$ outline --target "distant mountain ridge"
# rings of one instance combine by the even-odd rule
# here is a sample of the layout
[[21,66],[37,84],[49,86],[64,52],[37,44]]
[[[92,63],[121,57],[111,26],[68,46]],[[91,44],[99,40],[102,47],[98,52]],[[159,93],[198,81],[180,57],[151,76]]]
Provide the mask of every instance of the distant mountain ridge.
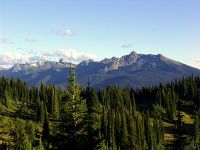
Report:
[[[200,70],[181,63],[168,58],[160,54],[156,55],[148,54],[149,55],[141,54],[137,54],[134,50],[129,54],[123,56],[119,58],[113,57],[109,59],[107,58],[100,61],[88,60],[82,62],[76,65],[76,69],[77,77],[79,82],[82,86],[86,86],[89,79],[91,86],[98,87],[104,87],[112,84],[117,85],[124,86],[128,84],[131,86],[136,87],[159,84],[160,82],[163,83],[186,76],[192,75],[200,75]],[[26,81],[31,85],[38,85],[42,82],[46,84],[55,84],[59,87],[66,87],[66,79],[68,71],[70,64],[69,62],[64,62],[61,58],[59,62],[51,61],[38,62],[31,64],[16,64],[11,68],[7,70],[0,70],[0,76],[5,76],[9,77],[20,78]]]
[[11,71],[16,72],[22,71],[35,70],[46,70],[51,68],[55,68],[57,69],[67,67],[71,66],[69,65],[71,64],[67,62],[63,62],[61,59],[59,62],[51,61],[41,61],[29,64],[30,63],[20,64],[16,64],[11,68],[10,69]]

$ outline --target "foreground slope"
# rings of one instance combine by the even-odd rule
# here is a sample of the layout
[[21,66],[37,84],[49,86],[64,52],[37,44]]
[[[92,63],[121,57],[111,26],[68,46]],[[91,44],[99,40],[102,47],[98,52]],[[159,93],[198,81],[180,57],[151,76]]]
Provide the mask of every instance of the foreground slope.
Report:
[[73,75],[68,79],[72,79],[66,90],[58,90],[52,85],[46,86],[41,84],[40,88],[34,87],[28,88],[27,84],[20,80],[12,80],[5,78],[0,78],[0,85],[1,89],[0,100],[0,149],[36,149],[40,150],[49,149],[67,149],[71,150],[78,149],[82,150],[107,149],[107,150],[116,149],[138,150],[145,149],[153,150],[156,149],[198,149],[200,145],[200,77],[190,77],[163,85],[152,87],[145,87],[135,90],[129,87],[122,88],[115,86],[110,86],[106,88],[96,89],[89,87],[80,89],[78,85],[75,92],[72,84],[76,81]]

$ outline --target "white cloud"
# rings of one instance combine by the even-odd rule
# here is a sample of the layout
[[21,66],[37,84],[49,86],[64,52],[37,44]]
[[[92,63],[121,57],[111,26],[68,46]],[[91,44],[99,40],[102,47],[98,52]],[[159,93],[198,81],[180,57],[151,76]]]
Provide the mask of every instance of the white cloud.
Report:
[[0,43],[3,44],[13,44],[14,42],[10,39],[3,37],[0,39]]
[[27,42],[36,42],[36,40],[30,37],[29,37],[24,40]]
[[42,56],[45,57],[63,58],[69,61],[71,60],[72,61],[75,63],[78,63],[84,60],[92,59],[96,59],[98,57],[94,54],[88,53],[82,53],[72,49],[60,49],[62,50],[52,51],[42,53]]
[[6,52],[8,53],[1,54],[0,57],[0,66],[10,66],[14,64],[21,63],[25,63],[27,60],[26,56],[23,55],[19,53],[13,52]]
[[72,63],[78,63],[84,60],[92,59],[96,59],[97,58],[95,54],[87,53],[82,53],[72,49],[60,49],[62,50],[52,51],[48,51],[40,53],[39,53],[34,50],[29,50],[22,52],[7,52],[3,54],[0,54],[0,67],[6,67],[4,66],[10,67],[15,64],[33,63],[35,62],[49,60],[53,60],[57,61],[61,58],[62,58],[67,61],[72,61]]
[[74,33],[71,29],[67,28],[62,28],[64,29],[60,29],[56,30],[56,34],[63,36],[74,36]]
[[126,44],[122,44],[121,47],[122,48],[132,48],[132,44],[128,43],[124,43]]
[[14,65],[15,64],[33,63],[39,61],[43,61],[46,59],[41,56],[39,56],[35,55],[31,56],[32,55],[26,52],[22,53],[18,52],[6,52],[8,53],[0,54],[0,67],[6,67],[4,66],[10,67]]
[[41,56],[32,56],[28,58],[28,62],[31,63],[32,62],[45,61],[45,58]]

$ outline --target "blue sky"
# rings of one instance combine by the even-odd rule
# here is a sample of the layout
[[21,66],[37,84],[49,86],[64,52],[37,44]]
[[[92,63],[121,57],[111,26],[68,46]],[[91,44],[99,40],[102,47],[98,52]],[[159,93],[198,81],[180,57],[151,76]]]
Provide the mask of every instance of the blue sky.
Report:
[[67,60],[71,54],[76,62],[80,61],[84,59],[92,58],[96,60],[100,60],[106,57],[108,58],[114,56],[119,57],[129,53],[134,50],[138,53],[150,54],[148,53],[156,54],[160,53],[171,58],[196,67],[200,68],[200,0],[120,0],[103,0],[99,1],[91,0],[31,0],[0,0],[0,66],[7,66],[16,63],[29,62],[30,60],[51,59],[57,59],[64,56]]

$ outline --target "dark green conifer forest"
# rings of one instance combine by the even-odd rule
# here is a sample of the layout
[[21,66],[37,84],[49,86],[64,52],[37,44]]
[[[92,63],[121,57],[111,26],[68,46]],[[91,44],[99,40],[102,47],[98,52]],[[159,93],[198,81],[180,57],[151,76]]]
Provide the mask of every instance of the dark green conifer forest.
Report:
[[89,150],[157,150],[163,149],[186,150],[196,150],[200,149],[200,77],[196,77],[192,76],[183,78],[164,85],[160,84],[159,86],[145,87],[138,89],[134,89],[127,85],[126,87],[110,86],[102,89],[91,87],[88,80],[88,86],[84,88],[78,85],[76,79],[75,70],[72,66],[66,82],[67,86],[66,90],[58,89],[53,85],[44,85],[41,83],[40,87],[33,86],[29,88],[26,82],[16,79],[10,79],[3,77],[0,78],[0,149],[33,150],[59,150],[63,149],[76,150],[80,150],[84,149]]

